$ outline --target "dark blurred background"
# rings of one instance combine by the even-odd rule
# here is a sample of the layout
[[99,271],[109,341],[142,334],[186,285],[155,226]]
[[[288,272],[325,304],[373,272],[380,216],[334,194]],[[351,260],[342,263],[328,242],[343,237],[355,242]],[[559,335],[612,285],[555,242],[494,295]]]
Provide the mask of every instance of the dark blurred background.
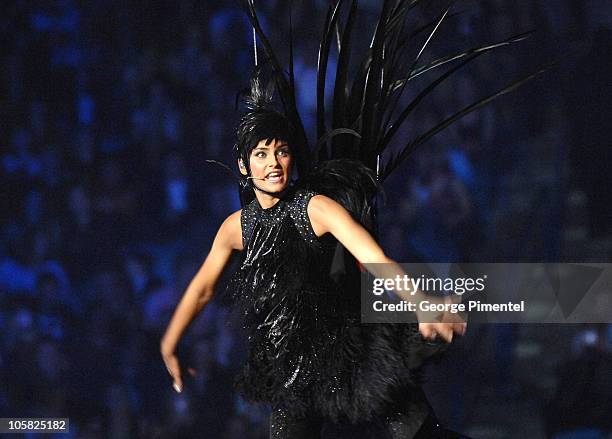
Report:
[[[1,190],[0,235],[0,417],[70,417],[72,438],[186,437],[267,438],[267,408],[249,406],[232,392],[232,377],[241,363],[245,343],[232,314],[220,301],[214,301],[195,322],[181,343],[182,364],[196,367],[198,375],[186,378],[184,393],[176,395],[159,354],[159,340],[180,297],[205,258],[219,223],[239,206],[235,179],[205,159],[231,162],[236,91],[246,86],[253,67],[251,29],[236,2],[183,0],[179,1],[24,0],[3,2],[0,17],[1,90],[0,94]],[[610,171],[612,163],[609,136],[612,32],[612,7],[595,0],[458,2],[464,13],[447,21],[427,53],[426,60],[536,27],[538,32],[529,42],[496,52],[463,71],[426,102],[401,133],[408,137],[550,59],[571,53],[560,65],[513,93],[467,117],[425,145],[387,182],[387,205],[381,208],[380,239],[388,255],[399,261],[529,262],[538,261],[606,262],[612,252]],[[610,433],[612,325],[473,325],[464,339],[453,344],[450,356],[428,370],[427,392],[444,424],[479,438],[605,438]],[[298,99],[307,129],[312,128],[317,45],[327,1],[294,1],[295,46]],[[279,53],[287,53],[287,1],[256,1],[263,25]],[[361,1],[364,45],[379,8],[379,1]],[[413,23],[422,23],[441,9],[434,0],[414,12]],[[416,81],[407,98],[423,84]]]

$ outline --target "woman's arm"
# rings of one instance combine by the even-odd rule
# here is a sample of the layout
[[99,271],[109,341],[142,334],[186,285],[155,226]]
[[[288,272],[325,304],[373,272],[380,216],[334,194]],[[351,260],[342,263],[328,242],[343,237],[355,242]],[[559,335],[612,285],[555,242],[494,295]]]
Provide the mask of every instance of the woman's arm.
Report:
[[[309,202],[307,210],[314,232],[318,236],[330,233],[360,262],[374,275],[379,278],[393,278],[397,275],[403,276],[405,272],[396,262],[386,256],[381,248],[365,228],[352,218],[350,214],[339,204],[330,198],[322,195],[315,195]],[[466,322],[456,322],[449,323],[419,323],[420,333],[426,338],[434,340],[437,333],[447,341],[451,342],[454,331],[463,335],[466,328]],[[432,299],[426,296],[421,291],[417,291],[409,297],[410,301]],[[403,299],[409,299],[406,292],[395,291]]]
[[174,379],[174,387],[179,393],[182,389],[182,383],[179,364],[175,354],[176,348],[182,335],[194,319],[214,296],[214,289],[216,284],[229,260],[233,250],[242,250],[242,236],[240,222],[241,211],[237,211],[226,219],[218,230],[210,251],[203,264],[190,283],[179,303],[163,336],[160,343],[160,350],[168,371]]
[[326,233],[330,233],[347,248],[356,259],[363,264],[368,263],[394,263],[391,259],[386,256],[378,244],[364,227],[353,219],[346,209],[329,197],[321,195],[315,195],[310,201],[307,208],[308,215],[311,221],[312,226],[316,235],[321,236]]

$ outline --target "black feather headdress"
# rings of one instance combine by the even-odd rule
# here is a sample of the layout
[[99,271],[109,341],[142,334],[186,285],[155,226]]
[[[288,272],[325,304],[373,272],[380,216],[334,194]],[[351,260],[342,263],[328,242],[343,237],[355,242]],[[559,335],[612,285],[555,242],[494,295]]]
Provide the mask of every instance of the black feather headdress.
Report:
[[[361,59],[355,59],[356,29],[358,0],[332,0],[328,9],[319,46],[317,74],[316,142],[310,148],[296,105],[293,64],[293,35],[290,6],[289,11],[289,69],[285,72],[261,26],[252,0],[240,0],[253,27],[254,42],[259,41],[266,62],[272,70],[273,81],[283,106],[283,113],[292,124],[297,142],[301,176],[305,175],[309,169],[328,159],[350,158],[358,161],[376,173],[377,180],[382,182],[421,145],[459,119],[520,86],[549,68],[554,63],[550,63],[457,111],[411,139],[402,139],[400,147],[391,150],[390,143],[397,140],[398,129],[414,115],[422,101],[463,67],[483,55],[526,39],[534,31],[524,32],[493,43],[474,47],[459,53],[452,53],[427,62],[423,61],[426,51],[446,21],[459,14],[450,12],[456,0],[450,0],[433,21],[410,28],[406,27],[407,17],[418,7],[424,4],[425,0],[381,0],[380,13],[368,46],[361,53]],[[415,78],[445,69],[415,93],[410,103],[400,105],[402,95]],[[329,88],[326,79],[331,49],[335,45],[338,52],[334,86]],[[325,105],[325,88],[333,89],[332,107],[328,109]],[[350,70],[350,64],[356,62],[357,68]]]

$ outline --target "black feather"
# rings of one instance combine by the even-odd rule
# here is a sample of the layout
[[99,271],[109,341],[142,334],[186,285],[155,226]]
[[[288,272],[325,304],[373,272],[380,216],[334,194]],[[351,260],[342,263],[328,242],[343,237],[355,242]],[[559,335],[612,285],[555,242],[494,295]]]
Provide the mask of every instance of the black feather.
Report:
[[330,197],[341,205],[359,222],[372,232],[374,224],[374,199],[377,194],[382,194],[382,188],[378,182],[375,173],[359,161],[348,159],[333,159],[321,163],[311,171],[307,177],[301,181],[300,186]]

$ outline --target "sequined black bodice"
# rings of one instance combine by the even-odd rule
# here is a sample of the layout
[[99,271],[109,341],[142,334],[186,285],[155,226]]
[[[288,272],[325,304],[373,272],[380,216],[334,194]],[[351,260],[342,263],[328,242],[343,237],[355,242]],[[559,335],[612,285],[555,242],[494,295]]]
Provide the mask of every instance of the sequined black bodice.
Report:
[[[268,402],[276,406],[282,406],[299,415],[316,412],[332,419],[347,419],[353,422],[364,421],[375,414],[387,411],[408,386],[416,386],[413,372],[431,352],[425,352],[416,325],[362,325],[354,305],[359,303],[359,290],[352,291],[354,283],[344,280],[337,284],[329,274],[337,242],[330,236],[320,238],[314,233],[307,211],[307,205],[316,192],[299,190],[286,196],[269,209],[263,209],[255,199],[241,211],[241,223],[244,247],[239,266],[228,287],[241,309],[243,322],[249,333],[249,357],[236,382],[238,388],[248,400]],[[422,395],[416,390],[410,394]]]
[[317,237],[312,227],[307,211],[308,202],[317,193],[310,191],[297,191],[280,200],[273,207],[265,209],[261,207],[256,198],[242,210],[241,221],[244,251],[242,265],[250,267],[257,266],[265,272],[276,272],[274,285],[282,278],[292,278],[294,282],[301,282],[301,289],[306,292],[323,294],[331,285],[328,276],[336,242],[331,236]]
[[256,198],[247,206],[241,211],[241,223],[244,247],[247,247],[254,229],[258,225],[268,228],[278,226],[289,217],[304,240],[315,247],[321,249],[321,241],[316,235],[312,228],[307,212],[307,206],[310,199],[317,193],[310,191],[299,191],[290,195],[285,199],[280,199],[276,204],[269,208],[263,209]]

